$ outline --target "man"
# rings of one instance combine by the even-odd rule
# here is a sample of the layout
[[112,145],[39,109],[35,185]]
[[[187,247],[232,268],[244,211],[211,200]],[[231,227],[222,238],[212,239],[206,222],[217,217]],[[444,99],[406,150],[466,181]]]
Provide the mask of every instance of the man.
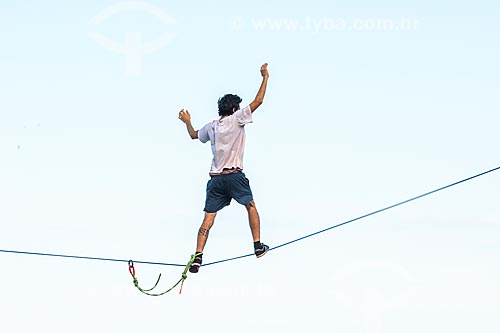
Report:
[[189,134],[192,139],[198,139],[203,143],[210,141],[213,155],[210,173],[211,179],[207,182],[204,219],[198,232],[195,259],[189,270],[192,273],[197,273],[202,263],[203,250],[207,241],[209,231],[213,225],[217,212],[229,204],[233,198],[239,203],[246,207],[253,239],[255,255],[259,258],[266,254],[269,250],[268,246],[260,242],[260,219],[248,180],[243,172],[243,159],[245,144],[245,125],[252,122],[252,115],[263,102],[269,76],[267,68],[268,64],[266,63],[261,66],[260,71],[263,79],[255,99],[247,106],[241,109],[239,104],[243,100],[237,95],[227,94],[218,100],[219,119],[213,121],[207,124],[199,130],[195,130],[191,123],[191,117],[188,110],[182,109],[179,113],[179,119],[185,123]]

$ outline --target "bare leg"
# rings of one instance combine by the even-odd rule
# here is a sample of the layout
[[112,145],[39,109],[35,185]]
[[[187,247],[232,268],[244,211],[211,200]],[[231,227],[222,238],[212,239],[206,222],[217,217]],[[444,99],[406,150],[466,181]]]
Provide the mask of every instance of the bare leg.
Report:
[[197,239],[197,247],[196,252],[199,253],[203,252],[203,250],[206,244],[208,238],[209,232],[214,223],[216,213],[209,213],[205,212],[204,218],[202,223],[199,229]]
[[249,222],[252,234],[253,240],[255,242],[260,241],[260,218],[254,201],[252,200],[251,202],[246,205],[246,207],[248,214]]

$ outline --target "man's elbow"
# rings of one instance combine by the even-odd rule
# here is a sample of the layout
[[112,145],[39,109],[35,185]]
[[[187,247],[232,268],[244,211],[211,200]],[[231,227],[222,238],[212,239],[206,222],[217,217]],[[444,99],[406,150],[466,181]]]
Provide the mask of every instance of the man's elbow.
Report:
[[198,139],[198,131],[194,131],[196,132],[189,133],[191,138],[191,139],[196,140],[194,139]]
[[253,111],[257,109],[258,107],[262,105],[263,101],[263,99],[255,99],[251,104],[251,110]]

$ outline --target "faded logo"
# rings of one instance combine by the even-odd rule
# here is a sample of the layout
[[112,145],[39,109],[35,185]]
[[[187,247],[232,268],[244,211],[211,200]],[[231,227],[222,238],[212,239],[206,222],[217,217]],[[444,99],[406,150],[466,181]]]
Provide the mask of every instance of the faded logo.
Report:
[[[164,30],[159,33],[159,36],[151,40],[144,40],[144,32],[130,31],[125,31],[123,40],[119,41],[114,40],[102,33],[97,31],[89,32],[89,36],[97,43],[110,51],[115,52],[124,56],[125,68],[126,74],[130,76],[136,76],[142,74],[145,55],[153,53],[169,45],[176,38],[176,33]],[[126,12],[139,12],[148,14],[154,17],[167,26],[171,26],[175,25],[176,21],[160,7],[144,2],[120,2],[104,9],[95,15],[89,22],[90,25],[97,27],[115,15]]]

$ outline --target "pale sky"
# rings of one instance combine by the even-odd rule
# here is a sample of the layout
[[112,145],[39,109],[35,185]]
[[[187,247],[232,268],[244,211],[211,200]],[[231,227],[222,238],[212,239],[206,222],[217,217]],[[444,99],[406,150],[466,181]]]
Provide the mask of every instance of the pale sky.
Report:
[[[264,104],[254,113],[254,123],[247,126],[245,167],[262,220],[262,242],[274,246],[499,166],[500,120],[498,88],[500,82],[499,5],[493,0],[460,5],[452,1],[363,1],[251,2],[238,4],[228,1],[205,2],[33,1],[1,3],[0,9],[0,249],[185,264],[195,249],[196,234],[200,225],[211,158],[210,145],[191,140],[176,114],[182,108],[189,109],[196,129],[217,117],[217,98],[235,92],[250,104],[260,84],[260,64],[269,62],[270,79]],[[0,313],[2,332],[153,332],[179,330],[186,332],[423,332],[499,332],[500,266],[500,170],[439,193],[270,252],[263,259],[248,258],[201,268],[197,275],[189,275],[180,296],[177,289],[159,298],[144,296],[134,288],[126,263],[93,261],[0,253]],[[245,209],[234,202],[217,216],[203,257],[206,263],[253,252],[253,247]],[[136,264],[139,281],[149,288],[161,272],[163,276],[159,292],[178,281],[183,268]]]

